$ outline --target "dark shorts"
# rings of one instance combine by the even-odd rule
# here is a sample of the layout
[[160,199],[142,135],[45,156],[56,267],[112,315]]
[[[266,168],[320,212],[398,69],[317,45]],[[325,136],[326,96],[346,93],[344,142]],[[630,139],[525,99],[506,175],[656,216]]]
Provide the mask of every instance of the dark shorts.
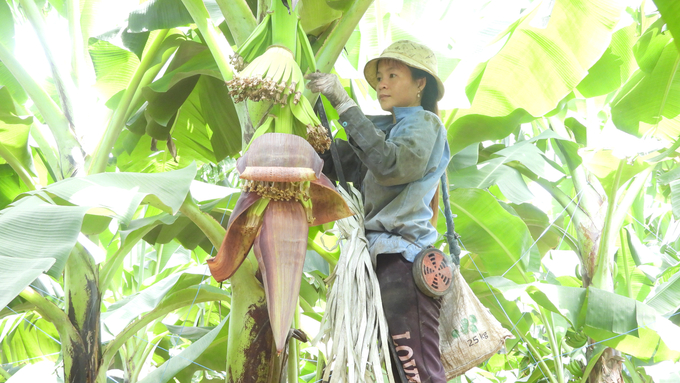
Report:
[[383,306],[389,329],[390,334],[395,345],[399,361],[409,382],[430,383],[447,383],[446,377],[440,357],[438,328],[439,324],[440,303],[439,299],[432,298],[421,292],[415,284],[412,274],[412,263],[406,260],[399,254],[380,254],[377,258],[377,264],[376,271],[380,286]]

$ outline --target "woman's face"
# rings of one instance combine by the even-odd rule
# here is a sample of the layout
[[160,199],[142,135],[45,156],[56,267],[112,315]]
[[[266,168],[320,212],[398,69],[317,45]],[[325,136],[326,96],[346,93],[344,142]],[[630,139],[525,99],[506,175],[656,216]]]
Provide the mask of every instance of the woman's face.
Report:
[[377,72],[377,91],[378,99],[382,109],[386,111],[392,112],[394,107],[408,107],[421,105],[421,99],[418,95],[424,89],[426,80],[424,79],[413,80],[409,67],[397,60],[383,59],[378,61]]

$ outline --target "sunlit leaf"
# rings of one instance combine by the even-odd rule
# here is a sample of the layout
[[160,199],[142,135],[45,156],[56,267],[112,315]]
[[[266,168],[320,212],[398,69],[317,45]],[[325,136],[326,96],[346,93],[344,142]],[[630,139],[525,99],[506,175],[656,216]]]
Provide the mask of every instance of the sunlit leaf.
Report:
[[0,255],[0,269],[3,273],[3,277],[0,281],[0,304],[4,307],[17,296],[20,292],[40,275],[50,269],[56,260],[51,258],[24,259]]
[[232,100],[228,93],[228,89],[221,80],[211,76],[201,76],[197,85],[203,116],[212,133],[210,140],[215,159],[218,162],[229,156],[234,156],[238,154],[241,149],[241,132],[240,123]]
[[[141,4],[137,8],[130,12],[128,20],[128,27],[130,32],[137,33],[144,31],[151,31],[161,29],[168,29],[192,24],[193,20],[184,6],[181,0],[151,0]],[[215,25],[219,25],[224,19],[218,6],[216,0],[205,0],[204,3]]]
[[107,312],[102,314],[102,322],[111,335],[115,336],[123,330],[129,323],[140,315],[156,308],[167,295],[184,288],[198,284],[207,277],[207,267],[200,266],[192,270],[187,270],[181,273],[176,273],[160,281],[156,282],[147,288],[134,295],[118,301],[113,305],[108,308]]
[[656,287],[650,296],[645,301],[646,304],[652,307],[662,314],[674,313],[680,306],[680,273],[676,273],[666,282]]
[[653,0],[667,25],[669,30],[673,36],[675,41],[676,46],[680,52],[680,5],[677,1],[669,0]]
[[529,248],[532,242],[530,232],[522,220],[503,209],[493,197],[485,191],[478,189],[457,189],[451,192],[450,198],[452,211],[457,215],[456,222],[456,230],[461,236],[461,240],[465,249],[479,255],[490,275],[498,276],[503,275],[507,272],[507,278],[520,282],[527,282],[531,278],[524,270],[529,259],[528,254]]
[[637,136],[650,135],[674,141],[680,134],[680,55],[675,44],[669,42],[665,46],[658,60],[650,74],[640,71],[630,79],[623,89],[612,103],[612,120],[618,129]]
[[[453,152],[474,142],[505,137],[515,129],[522,118],[543,115],[554,109],[561,100],[570,93],[587,74],[589,69],[602,55],[610,43],[612,32],[620,16],[620,8],[614,1],[602,0],[556,0],[546,29],[535,28],[530,24],[540,9],[536,8],[508,34],[508,39],[501,51],[488,61],[482,64],[468,85],[472,108],[460,111],[447,122],[449,142]],[[585,40],[579,36],[589,36]]]
[[105,207],[115,212],[125,224],[129,223],[138,205],[144,201],[169,213],[176,213],[186,197],[191,181],[195,177],[196,168],[191,166],[178,171],[154,174],[114,173],[92,175],[85,178],[72,178],[50,185],[43,190],[79,206]]
[[579,328],[581,324],[579,318],[580,312],[586,297],[586,289],[554,285],[543,283],[536,283],[526,290],[534,301],[545,308],[553,312],[564,316],[574,328]]
[[548,216],[542,211],[535,206],[530,204],[523,204],[519,205],[511,205],[519,215],[527,226],[531,233],[533,239],[536,241],[541,255],[545,255],[550,249],[555,249],[559,244],[564,234],[559,229],[556,225],[551,225]]
[[139,381],[141,383],[163,383],[172,379],[177,373],[191,364],[195,360],[211,345],[222,329],[228,322],[228,316],[216,327],[200,339],[177,355],[170,359]]
[[588,75],[581,81],[577,87],[578,91],[586,98],[598,96],[610,93],[618,89],[626,82],[637,66],[632,49],[637,40],[637,24],[634,23],[619,30],[613,34],[611,43],[600,59],[588,70]]
[[21,117],[17,116],[13,100],[7,87],[0,87],[0,157],[13,166],[21,166],[28,174],[35,174],[35,170],[33,167],[33,159],[29,150],[28,142],[30,127],[33,121],[33,117]]
[[101,40],[97,40],[89,46],[89,52],[92,59],[97,79],[95,86],[105,99],[108,99],[118,92],[127,88],[132,76],[139,65],[139,59],[132,53],[122,49],[106,41]]

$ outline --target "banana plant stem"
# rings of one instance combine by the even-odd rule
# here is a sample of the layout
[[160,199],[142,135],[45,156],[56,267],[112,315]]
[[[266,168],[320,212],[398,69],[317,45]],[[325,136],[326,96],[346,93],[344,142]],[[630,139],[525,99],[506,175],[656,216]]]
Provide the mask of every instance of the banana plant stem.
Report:
[[541,367],[541,371],[546,378],[552,383],[557,383],[555,378],[550,371],[548,367],[545,363],[540,353],[533,345],[527,337],[523,336],[519,331],[518,334],[523,341],[524,341],[533,356],[538,359],[539,366]]
[[[298,383],[298,363],[299,359],[298,352],[298,344],[297,339],[291,337],[289,341],[287,368],[288,372],[287,377],[289,383]],[[296,305],[294,316],[294,328],[300,328],[300,309],[299,305]]]
[[101,141],[94,153],[88,174],[94,174],[104,172],[108,163],[109,155],[117,139],[125,125],[125,117],[131,104],[133,97],[139,86],[146,71],[150,67],[169,30],[160,30],[155,35],[128,85],[118,106],[114,112],[108,125]]
[[251,11],[246,1],[247,0],[217,0],[217,3],[224,17],[227,25],[234,39],[237,46],[239,46],[245,41],[255,28],[257,25],[257,21]]
[[332,271],[335,267],[337,264],[337,259],[336,259],[327,251],[321,246],[314,241],[315,240],[308,239],[308,245],[311,249],[316,251],[321,257],[329,263],[330,270]]
[[28,171],[19,160],[16,159],[2,143],[0,143],[0,157],[4,159],[17,174],[29,190],[36,190],[36,184],[39,188],[39,181],[31,176]]
[[614,181],[608,194],[608,200],[607,213],[605,219],[604,226],[600,240],[600,245],[598,251],[596,269],[594,273],[592,282],[593,286],[608,291],[613,291],[613,284],[609,254],[611,230],[614,210],[615,209],[617,192],[620,184],[623,168],[625,164],[625,160],[620,160],[615,176]]
[[192,199],[190,194],[181,206],[179,210],[200,228],[202,232],[206,235],[213,246],[218,250],[221,246],[222,240],[226,232],[226,231],[216,220],[206,213],[204,213]]
[[630,281],[628,260],[629,253],[628,248],[625,244],[627,241],[625,230],[621,228],[620,232],[621,252],[622,252],[623,270],[624,280],[626,285],[628,298],[634,298],[632,288]]
[[[20,0],[21,5],[36,34],[51,68],[53,79],[59,95],[65,116],[72,126],[75,126],[73,98],[73,93],[74,87],[69,78],[64,72],[63,68],[56,60],[52,49],[55,45],[51,41],[47,26],[46,26],[42,15],[34,0]],[[69,14],[72,13],[69,6]],[[77,12],[79,13],[79,7]]]
[[297,44],[297,14],[295,11],[289,12],[288,8],[286,8],[281,0],[272,0],[272,43],[275,45],[280,45],[285,47],[290,50],[295,57]]
[[[81,22],[81,0],[66,0],[67,15],[71,42],[72,66],[72,71],[76,85],[78,87],[80,81],[79,76],[85,69],[87,62],[87,56],[88,52],[85,46],[85,40],[82,33]],[[85,36],[86,38],[90,36]]]
[[557,378],[558,383],[564,383],[564,378],[563,363],[561,355],[560,348],[557,342],[554,331],[553,321],[548,317],[552,313],[546,313],[542,307],[539,307],[539,313],[542,320],[544,324],[555,360],[555,367]]
[[353,4],[344,14],[342,18],[321,47],[316,54],[317,68],[320,72],[328,73],[332,68],[359,22],[373,1],[374,0],[356,0]]
[[210,17],[202,1],[192,0],[181,0],[201,33],[217,64],[224,81],[232,80],[233,72],[230,67],[227,59],[231,50],[225,38],[218,33],[210,20]]
[[61,168],[60,170],[62,174],[69,174],[79,169],[82,165],[82,149],[71,129],[68,121],[64,114],[57,104],[51,99],[49,95],[31,76],[26,69],[11,53],[1,42],[0,44],[0,60],[12,74],[29,96],[51,130],[57,144],[60,155]]
[[[233,72],[227,59],[231,50],[225,38],[219,33],[215,29],[209,21],[209,15],[205,6],[201,0],[181,0],[191,16],[206,42],[217,64],[224,81],[230,81],[233,77]],[[242,132],[248,132],[253,131],[252,123],[245,102],[234,103],[241,127]]]
[[6,381],[10,379],[12,377],[5,369],[0,366],[0,376],[4,377]]

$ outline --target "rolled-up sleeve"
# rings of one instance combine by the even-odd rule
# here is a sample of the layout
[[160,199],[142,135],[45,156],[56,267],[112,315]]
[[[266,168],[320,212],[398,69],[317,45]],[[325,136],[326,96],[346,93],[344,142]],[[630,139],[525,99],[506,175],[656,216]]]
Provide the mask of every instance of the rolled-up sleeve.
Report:
[[366,118],[358,107],[352,107],[341,115],[339,120],[349,137],[349,142],[357,155],[373,174],[379,184],[386,186],[406,184],[422,178],[429,171],[428,164],[437,136],[439,127],[437,118],[426,111],[420,111],[404,118],[390,133],[387,139],[383,131],[376,128],[370,120]]

